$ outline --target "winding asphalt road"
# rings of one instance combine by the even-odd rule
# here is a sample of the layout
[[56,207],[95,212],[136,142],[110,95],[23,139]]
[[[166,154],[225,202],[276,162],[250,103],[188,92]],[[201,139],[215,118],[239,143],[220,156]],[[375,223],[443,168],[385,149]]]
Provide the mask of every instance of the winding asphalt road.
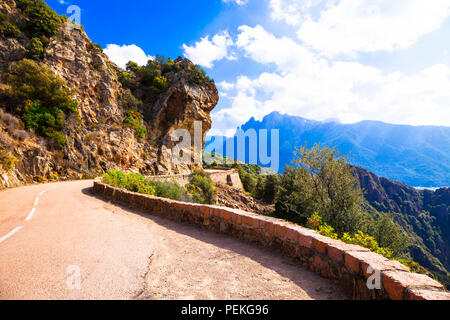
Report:
[[341,289],[329,281],[301,268],[292,261],[268,249],[186,225],[134,211],[107,203],[91,194],[92,181],[79,181],[30,186],[0,191],[0,299],[348,299]]

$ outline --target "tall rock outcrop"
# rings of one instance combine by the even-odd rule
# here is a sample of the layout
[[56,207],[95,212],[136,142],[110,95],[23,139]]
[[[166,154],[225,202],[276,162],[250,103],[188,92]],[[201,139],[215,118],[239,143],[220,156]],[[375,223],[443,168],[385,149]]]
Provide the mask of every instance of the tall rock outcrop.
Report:
[[[210,112],[218,102],[218,92],[213,82],[199,85],[191,84],[188,80],[187,70],[192,63],[185,59],[178,58],[175,63],[180,67],[166,76],[170,79],[170,85],[150,108],[151,117],[146,121],[140,119],[140,125],[149,133],[143,139],[136,137],[135,130],[124,124],[126,113],[124,99],[127,93],[119,80],[120,70],[87,36],[82,28],[73,28],[65,21],[57,33],[48,39],[41,57],[35,60],[49,68],[62,79],[71,91],[71,97],[77,101],[78,116],[72,115],[67,117],[66,124],[62,130],[66,141],[64,147],[55,149],[50,138],[35,133],[25,128],[20,113],[14,111],[14,106],[10,105],[7,99],[0,99],[0,188],[49,179],[70,179],[95,176],[111,169],[127,169],[147,174],[187,173],[196,167],[196,164],[173,163],[170,150],[175,146],[171,136],[176,129],[185,129],[193,133],[195,121],[202,121],[203,134],[211,128]],[[12,63],[28,58],[33,47],[33,41],[27,31],[26,27],[30,20],[26,13],[17,7],[15,1],[7,0],[0,3],[0,55],[0,90],[4,93],[11,87],[8,81]],[[7,32],[9,25],[15,25],[18,33]],[[8,159],[15,163],[11,168],[7,165]],[[202,136],[202,148],[205,142]],[[2,166],[2,157],[6,160]]]

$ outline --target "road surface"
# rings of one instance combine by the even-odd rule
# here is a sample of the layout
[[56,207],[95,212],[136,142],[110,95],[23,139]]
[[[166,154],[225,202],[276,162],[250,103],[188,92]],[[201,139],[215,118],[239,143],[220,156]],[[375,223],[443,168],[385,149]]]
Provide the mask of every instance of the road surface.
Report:
[[94,196],[90,191],[93,181],[78,181],[21,187],[0,192],[0,299],[243,299],[348,299],[347,295],[331,282],[301,268],[291,260],[271,250],[222,235],[110,204]]

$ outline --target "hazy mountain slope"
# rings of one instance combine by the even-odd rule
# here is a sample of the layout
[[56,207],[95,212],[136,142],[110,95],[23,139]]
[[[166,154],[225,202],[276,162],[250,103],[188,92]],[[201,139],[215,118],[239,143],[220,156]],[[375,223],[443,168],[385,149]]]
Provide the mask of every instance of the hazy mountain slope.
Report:
[[[336,147],[344,154],[349,155],[349,159],[352,164],[364,167],[380,176],[384,176],[414,186],[450,186],[450,127],[415,126],[395,125],[374,121],[365,121],[354,124],[342,124],[335,122],[320,122],[282,114],[275,112],[266,116],[262,121],[250,120],[242,126],[242,130],[255,129],[280,129],[280,171],[283,171],[285,165],[290,163],[295,147],[306,144],[310,147],[317,142]],[[214,151],[207,148],[206,151]]]
[[407,232],[413,242],[409,249],[409,253],[413,259],[431,271],[446,285],[450,285],[450,188],[442,188],[435,191],[423,190],[417,190],[402,183],[377,176],[373,173],[361,167],[353,167],[354,173],[364,191],[366,200],[378,211],[393,213],[395,221]]

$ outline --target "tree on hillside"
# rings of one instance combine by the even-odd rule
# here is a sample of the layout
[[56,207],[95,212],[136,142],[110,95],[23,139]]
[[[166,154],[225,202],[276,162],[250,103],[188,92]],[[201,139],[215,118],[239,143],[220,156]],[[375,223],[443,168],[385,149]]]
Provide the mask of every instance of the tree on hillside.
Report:
[[296,148],[293,166],[286,166],[285,172],[280,177],[275,204],[277,217],[307,225],[311,217],[316,216],[323,220],[324,225],[329,226],[339,237],[365,233],[370,236],[382,246],[390,249],[395,257],[402,254],[408,242],[407,237],[388,215],[378,212],[368,213],[369,206],[364,198],[363,193],[347,162],[346,158],[333,148],[317,144],[311,149],[304,147]]
[[352,174],[349,165],[344,157],[336,150],[327,146],[323,147],[318,143],[311,149],[303,147],[296,149],[292,166],[287,166],[284,173],[281,177],[281,183],[276,204],[276,211],[278,216],[294,220],[304,224],[311,215],[316,213],[323,217],[324,221],[335,228],[340,235],[346,232],[355,232],[362,227],[366,216],[363,209],[364,199],[362,192],[356,180]]

